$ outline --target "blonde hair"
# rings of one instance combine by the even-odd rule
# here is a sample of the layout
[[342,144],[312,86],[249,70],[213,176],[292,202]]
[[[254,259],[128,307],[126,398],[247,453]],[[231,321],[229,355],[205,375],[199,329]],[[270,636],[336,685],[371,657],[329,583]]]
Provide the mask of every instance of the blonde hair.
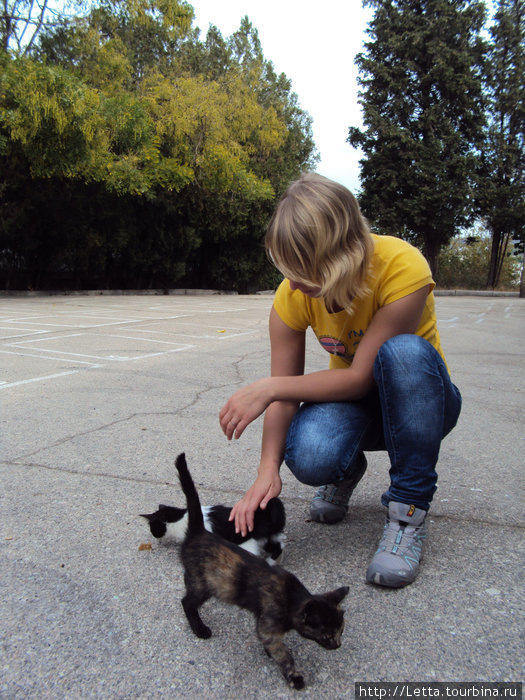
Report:
[[269,224],[265,240],[266,250],[272,261],[285,277],[301,284],[320,287],[320,293],[329,308],[341,307],[347,311],[351,310],[354,299],[364,296],[368,291],[366,280],[374,246],[369,227],[355,198],[347,188],[316,173],[307,173],[290,185],[281,199]]

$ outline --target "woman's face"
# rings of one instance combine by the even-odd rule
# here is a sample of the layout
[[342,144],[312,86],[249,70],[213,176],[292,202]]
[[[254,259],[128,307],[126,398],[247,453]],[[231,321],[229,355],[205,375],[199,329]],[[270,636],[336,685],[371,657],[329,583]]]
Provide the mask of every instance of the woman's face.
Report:
[[290,279],[289,281],[290,289],[293,291],[297,290],[300,291],[308,296],[313,297],[319,297],[321,292],[321,288],[316,286],[310,286],[298,283]]

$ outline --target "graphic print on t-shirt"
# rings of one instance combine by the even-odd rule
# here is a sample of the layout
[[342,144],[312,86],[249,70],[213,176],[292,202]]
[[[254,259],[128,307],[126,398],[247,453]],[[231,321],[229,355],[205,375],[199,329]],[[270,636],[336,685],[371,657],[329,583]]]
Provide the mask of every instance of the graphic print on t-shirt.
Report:
[[318,339],[321,345],[326,351],[332,355],[343,358],[350,363],[352,361],[360,341],[364,335],[364,331],[360,329],[361,330],[351,330],[346,334],[348,338],[346,342],[340,338],[325,334],[319,335]]
[[338,356],[344,357],[348,357],[347,347],[342,340],[329,336],[323,335],[318,338],[320,343],[325,350],[331,354]]
[[338,338],[333,338],[329,335],[323,335],[318,339],[324,349],[332,355],[339,355],[343,358],[346,354],[346,346],[343,341]]

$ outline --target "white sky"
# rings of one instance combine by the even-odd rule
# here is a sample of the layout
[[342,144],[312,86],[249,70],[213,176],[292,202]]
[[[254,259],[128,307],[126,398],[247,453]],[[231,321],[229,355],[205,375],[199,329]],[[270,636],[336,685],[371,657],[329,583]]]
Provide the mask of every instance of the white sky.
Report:
[[258,32],[265,58],[272,62],[277,73],[284,72],[292,82],[292,90],[298,95],[300,106],[313,117],[313,136],[321,158],[317,168],[318,172],[345,185],[355,193],[359,187],[359,152],[346,142],[349,126],[362,126],[361,113],[357,100],[357,72],[354,62],[355,55],[363,50],[367,25],[372,16],[371,8],[363,9],[360,0],[326,0],[309,4],[307,0],[189,0],[195,11],[195,26],[199,27],[203,40],[210,24],[217,26],[224,37],[228,37],[238,29],[243,16],[247,15]]

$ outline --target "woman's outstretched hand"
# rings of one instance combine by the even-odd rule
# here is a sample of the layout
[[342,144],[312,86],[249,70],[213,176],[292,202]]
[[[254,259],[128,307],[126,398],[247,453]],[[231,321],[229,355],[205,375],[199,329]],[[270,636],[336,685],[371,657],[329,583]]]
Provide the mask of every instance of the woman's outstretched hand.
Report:
[[242,499],[235,504],[230,513],[229,520],[235,522],[235,531],[243,536],[252,531],[254,524],[254,514],[259,506],[264,510],[270,499],[279,495],[282,488],[282,483],[278,472],[273,472],[267,475],[259,474],[256,480],[252,486],[245,494]]
[[232,437],[239,438],[247,426],[264,412],[270,403],[274,400],[271,392],[272,380],[271,376],[257,381],[242,388],[233,394],[220,411],[219,416],[221,428],[229,441]]

